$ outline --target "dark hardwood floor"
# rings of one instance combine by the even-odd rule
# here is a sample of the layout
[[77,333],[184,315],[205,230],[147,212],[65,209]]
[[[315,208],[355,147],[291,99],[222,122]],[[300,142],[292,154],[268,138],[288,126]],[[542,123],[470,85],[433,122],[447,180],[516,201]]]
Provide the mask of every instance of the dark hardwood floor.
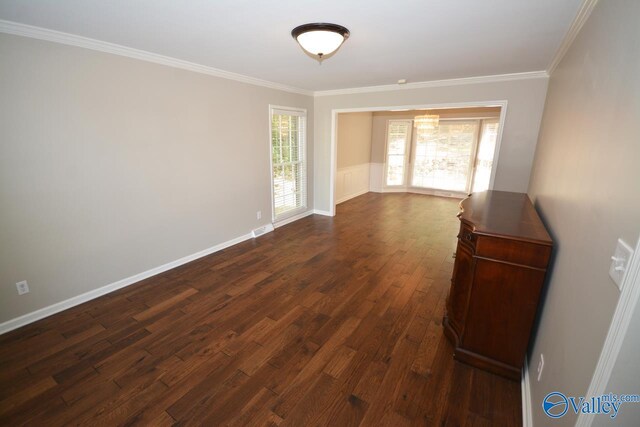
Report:
[[458,200],[418,195],[369,193],[339,205],[337,217],[310,216],[256,239],[232,247],[4,335],[0,337],[0,423],[4,425],[217,425],[345,426],[352,425],[399,425],[502,426],[521,425],[519,384],[454,361],[441,324],[452,267],[452,254],[459,224],[456,217]]

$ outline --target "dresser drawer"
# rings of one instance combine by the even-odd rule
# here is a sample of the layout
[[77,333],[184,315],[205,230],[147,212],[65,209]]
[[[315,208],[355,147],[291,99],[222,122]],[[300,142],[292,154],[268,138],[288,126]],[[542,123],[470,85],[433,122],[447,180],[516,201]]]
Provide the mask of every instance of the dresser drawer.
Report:
[[476,256],[527,266],[540,269],[546,269],[551,253],[551,246],[542,245],[533,243],[507,239],[491,236],[485,236],[481,235],[477,237],[477,242],[474,246]]

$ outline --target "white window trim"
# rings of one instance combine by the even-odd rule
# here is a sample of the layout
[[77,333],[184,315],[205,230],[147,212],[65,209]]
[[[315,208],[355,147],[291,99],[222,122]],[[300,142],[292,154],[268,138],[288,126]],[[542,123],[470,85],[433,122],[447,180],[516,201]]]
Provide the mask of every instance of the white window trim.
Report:
[[[275,105],[269,104],[268,127],[269,132],[268,140],[269,170],[271,197],[272,222],[275,226],[282,225],[282,223],[290,221],[292,217],[298,216],[307,211],[308,201],[308,167],[306,154],[307,152],[307,140],[308,126],[307,109],[292,107]],[[272,116],[274,113],[279,114],[285,114],[303,117],[305,121],[303,139],[300,144],[300,155],[304,169],[305,184],[303,205],[300,208],[294,209],[282,215],[276,219],[273,168],[272,139]]]
[[[500,121],[499,117],[488,117],[484,118],[479,118],[480,123],[477,132],[477,138],[474,152],[474,156],[473,167],[471,171],[471,181],[469,185],[469,191],[473,193],[473,188],[475,184],[476,173],[478,158],[478,151],[480,147],[482,136],[486,127],[488,123],[494,122],[500,126]],[[498,126],[498,136],[501,129]],[[492,189],[491,182],[489,188],[489,190]],[[491,162],[495,162],[495,158],[494,156],[494,160]],[[497,143],[497,136],[496,138],[496,145]]]
[[[383,188],[388,189],[400,189],[407,188],[410,177],[409,176],[409,171],[411,168],[411,158],[414,134],[414,126],[413,119],[391,119],[386,122],[385,146],[383,170]],[[403,184],[399,185],[387,185],[388,169],[389,129],[391,121],[402,122],[409,122],[409,127],[405,149],[405,152]]]

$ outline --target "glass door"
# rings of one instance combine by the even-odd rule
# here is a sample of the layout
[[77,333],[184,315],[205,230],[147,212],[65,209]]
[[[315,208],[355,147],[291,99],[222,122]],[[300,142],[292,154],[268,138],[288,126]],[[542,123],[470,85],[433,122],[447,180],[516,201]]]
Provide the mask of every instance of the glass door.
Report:
[[387,139],[387,149],[385,173],[385,182],[386,186],[395,187],[406,186],[406,178],[408,167],[409,153],[413,120],[389,120],[388,124]]

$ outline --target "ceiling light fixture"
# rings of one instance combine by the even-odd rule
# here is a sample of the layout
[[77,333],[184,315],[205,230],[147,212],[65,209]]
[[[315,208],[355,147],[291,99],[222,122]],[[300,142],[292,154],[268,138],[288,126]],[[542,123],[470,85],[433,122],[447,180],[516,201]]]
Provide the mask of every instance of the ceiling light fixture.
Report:
[[427,130],[434,130],[438,128],[439,124],[439,115],[435,114],[427,114],[420,116],[416,116],[414,119],[414,123],[416,128],[424,131]]
[[327,23],[309,23],[297,27],[292,30],[291,34],[305,52],[320,62],[324,59],[334,54],[351,34],[348,29],[340,25]]

